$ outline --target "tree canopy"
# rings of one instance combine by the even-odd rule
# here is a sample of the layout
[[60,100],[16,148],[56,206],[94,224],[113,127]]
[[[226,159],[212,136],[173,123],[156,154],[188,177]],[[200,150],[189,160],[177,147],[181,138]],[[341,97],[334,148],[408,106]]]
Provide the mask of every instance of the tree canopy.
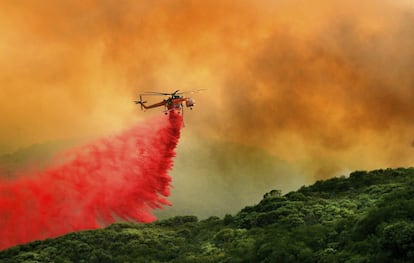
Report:
[[104,229],[76,232],[53,239],[38,241],[14,247],[0,252],[0,262],[414,262],[414,167],[369,171],[359,171],[351,173],[349,177],[340,177],[318,181],[314,184],[283,195],[277,190],[266,193],[259,204],[246,207],[234,215],[227,214],[224,218],[212,217],[200,221],[196,216],[181,216],[155,222],[150,224],[116,223]]

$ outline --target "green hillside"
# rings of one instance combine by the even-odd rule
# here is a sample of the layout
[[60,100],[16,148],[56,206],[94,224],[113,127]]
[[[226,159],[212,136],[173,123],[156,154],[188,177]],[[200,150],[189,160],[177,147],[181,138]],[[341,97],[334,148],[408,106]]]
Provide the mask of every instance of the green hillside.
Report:
[[377,170],[369,172],[359,171],[351,173],[349,177],[334,178],[318,182],[282,196],[278,189],[267,193],[259,204],[246,207],[234,215],[227,215],[223,218],[213,217],[200,221],[194,216],[179,216],[149,224],[118,223],[104,229],[72,233],[58,238],[35,242],[11,248],[0,253],[0,262],[414,262],[414,168]]

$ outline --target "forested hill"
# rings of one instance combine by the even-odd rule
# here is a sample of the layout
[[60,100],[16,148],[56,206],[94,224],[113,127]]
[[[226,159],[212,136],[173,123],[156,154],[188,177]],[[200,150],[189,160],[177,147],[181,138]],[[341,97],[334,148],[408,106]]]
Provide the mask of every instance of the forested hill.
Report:
[[221,219],[214,216],[200,222],[195,216],[180,216],[146,225],[142,224],[120,223],[109,226],[105,229],[72,233],[58,238],[34,242],[0,252],[0,262],[414,262],[414,168],[377,170],[369,172],[359,171],[351,173],[349,177],[334,178],[318,182],[282,196],[278,189],[266,194],[258,205],[245,207],[237,215],[227,215]]

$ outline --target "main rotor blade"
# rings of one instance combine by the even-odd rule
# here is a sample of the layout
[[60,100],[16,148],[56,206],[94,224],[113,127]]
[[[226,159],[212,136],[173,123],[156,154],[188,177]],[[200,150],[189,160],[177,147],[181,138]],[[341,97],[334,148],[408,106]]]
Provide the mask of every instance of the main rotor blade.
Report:
[[205,90],[207,89],[197,89],[195,90],[186,91],[182,92],[178,92],[181,90],[176,90],[176,91],[171,93],[159,92],[145,92],[141,93],[141,95],[146,96],[171,96],[175,95],[190,94],[197,93]]
[[155,92],[146,92],[142,93],[142,95],[172,95],[172,93]]
[[157,92],[147,92],[141,93],[144,95],[167,95],[165,96],[169,95],[171,96],[177,94],[179,90],[177,90],[171,93]]
[[190,94],[197,93],[208,89],[195,89],[197,90],[193,90],[176,93],[179,94]]

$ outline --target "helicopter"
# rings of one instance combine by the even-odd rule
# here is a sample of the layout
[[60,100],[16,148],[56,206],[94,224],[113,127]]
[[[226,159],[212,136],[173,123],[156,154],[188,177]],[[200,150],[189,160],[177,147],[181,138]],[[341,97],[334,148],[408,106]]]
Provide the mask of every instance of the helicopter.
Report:
[[[184,92],[178,92],[181,90],[177,90],[171,93],[157,92],[146,92],[139,94],[139,100],[133,101],[137,104],[140,104],[141,110],[145,110],[160,107],[164,107],[164,111],[165,115],[172,111],[176,111],[179,113],[183,112],[184,108],[184,105],[191,110],[195,106],[195,102],[192,98],[188,97],[184,97],[183,94],[188,93],[192,93],[199,92],[205,89],[199,89],[194,91]],[[147,101],[143,101],[142,98],[146,96],[170,96],[162,101],[157,103],[149,105],[146,105]]]

